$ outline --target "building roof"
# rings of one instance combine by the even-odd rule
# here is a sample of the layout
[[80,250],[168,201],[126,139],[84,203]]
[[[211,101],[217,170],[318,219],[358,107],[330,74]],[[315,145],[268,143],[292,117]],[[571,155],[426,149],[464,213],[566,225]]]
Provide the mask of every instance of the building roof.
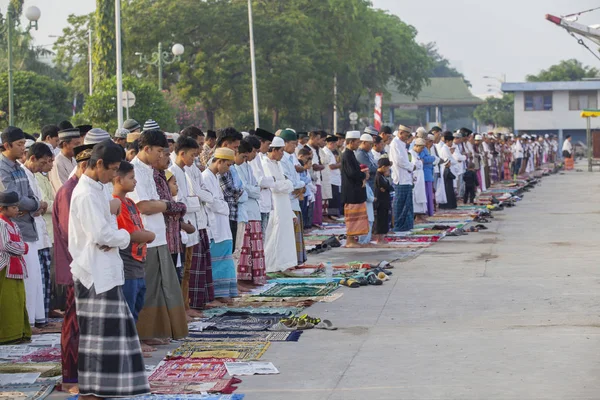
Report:
[[600,90],[600,81],[591,80],[589,81],[567,81],[545,82],[531,82],[509,83],[503,83],[501,87],[502,91],[507,92],[516,92],[539,91],[557,91],[580,90]]
[[415,99],[410,96],[399,93],[395,85],[390,82],[386,88],[392,97],[389,101],[383,100],[391,106],[400,106],[404,105],[423,106],[470,106],[482,104],[483,100],[473,95],[462,78],[458,77],[451,77],[449,78],[430,78],[430,83],[423,87],[421,91]]

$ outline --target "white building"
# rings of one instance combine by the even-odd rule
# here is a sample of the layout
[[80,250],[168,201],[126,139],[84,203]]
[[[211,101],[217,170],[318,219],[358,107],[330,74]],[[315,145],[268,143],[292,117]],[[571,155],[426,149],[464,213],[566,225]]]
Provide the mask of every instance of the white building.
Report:
[[[586,144],[586,119],[580,117],[582,109],[598,109],[598,96],[600,88],[600,81],[572,81],[570,82],[537,82],[515,83],[503,83],[501,89],[505,92],[514,93],[514,127],[516,134],[529,133],[557,135],[561,144],[566,135],[572,135],[574,143],[581,142]],[[600,123],[592,119],[592,128],[597,128]]]

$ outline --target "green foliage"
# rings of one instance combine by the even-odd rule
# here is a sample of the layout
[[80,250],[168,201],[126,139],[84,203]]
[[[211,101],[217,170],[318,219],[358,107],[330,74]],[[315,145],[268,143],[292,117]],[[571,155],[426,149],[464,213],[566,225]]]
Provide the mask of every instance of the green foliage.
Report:
[[96,0],[95,25],[95,42],[93,45],[93,55],[94,83],[98,82],[116,75],[116,53],[115,22],[115,4],[114,0]]
[[[134,93],[136,97],[136,104],[129,111],[131,117],[142,123],[148,119],[153,119],[166,131],[171,131],[177,128],[174,110],[170,108],[162,93],[158,91],[156,86],[150,84],[147,80],[133,77],[123,77],[123,89]],[[95,126],[103,128],[110,132],[114,132],[117,127],[116,88],[116,77],[102,81],[95,85],[93,95],[87,97],[81,116],[77,116],[78,120],[82,120]]]
[[578,81],[584,78],[593,78],[598,76],[600,70],[589,66],[584,66],[582,63],[575,59],[561,60],[558,64],[554,65],[545,70],[540,71],[537,75],[527,75],[526,80],[530,82],[562,81]]
[[488,97],[484,103],[476,108],[474,114],[475,118],[481,123],[488,125],[493,125],[497,127],[503,127],[512,129],[514,125],[514,95],[506,93],[502,98]]
[[57,68],[69,78],[69,85],[74,93],[89,93],[88,64],[88,30],[90,29],[94,19],[94,14],[81,15],[77,16],[72,14],[67,17],[68,26],[63,29],[63,34],[55,41],[54,48],[56,55],[54,60]]
[[461,77],[470,88],[472,83],[465,79],[465,76],[453,67],[451,66],[449,61],[440,54],[435,42],[429,42],[424,45],[428,55],[432,61],[432,66],[429,73],[429,77]]
[[[15,113],[16,121],[26,122],[30,125],[38,126],[38,128],[45,124],[56,123],[66,118],[70,115],[71,106],[68,97],[68,91],[64,82],[54,80],[46,76],[40,75],[30,71],[15,71],[13,75],[14,99]],[[8,93],[8,74],[3,72],[0,76],[0,93]],[[2,96],[0,99],[0,109],[4,117],[8,114],[8,96]]]

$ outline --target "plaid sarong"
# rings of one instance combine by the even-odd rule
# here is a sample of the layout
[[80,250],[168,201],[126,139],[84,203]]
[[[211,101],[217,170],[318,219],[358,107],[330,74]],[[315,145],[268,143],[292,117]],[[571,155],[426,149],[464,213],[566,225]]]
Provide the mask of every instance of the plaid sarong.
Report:
[[100,294],[96,293],[94,286],[88,289],[77,280],[74,284],[77,313],[77,318],[80,330],[78,369],[78,383],[80,395],[92,395],[100,397],[125,397],[149,393],[150,389],[145,372],[145,366],[134,320],[124,297],[121,286],[117,286],[106,292]]
[[345,222],[348,236],[355,236],[366,235],[369,231],[369,226],[367,213],[366,202],[359,204],[344,204],[344,210]]
[[305,263],[307,259],[307,255],[305,247],[304,238],[304,227],[302,213],[299,211],[294,211],[296,218],[296,223],[294,223],[294,229],[296,246],[298,265],[301,265]]
[[69,284],[66,288],[66,300],[65,311],[61,334],[62,379],[63,383],[78,383],[78,373],[77,369],[78,363],[79,333],[79,327],[77,319],[74,288],[73,284]]
[[200,238],[200,242],[186,251],[191,252],[191,266],[188,292],[183,295],[189,295],[189,307],[196,309],[202,309],[208,303],[214,300],[214,291],[211,258],[209,237],[205,228],[198,231]]
[[52,292],[51,275],[51,266],[52,262],[51,253],[51,248],[46,248],[38,250],[38,255],[41,269],[42,285],[43,289],[44,301],[45,315],[47,321],[48,319],[51,296]]
[[266,282],[265,261],[264,256],[263,237],[261,221],[248,221],[245,225],[245,229],[241,246],[241,252],[237,269],[237,276],[238,280],[251,281],[256,285],[264,285]]

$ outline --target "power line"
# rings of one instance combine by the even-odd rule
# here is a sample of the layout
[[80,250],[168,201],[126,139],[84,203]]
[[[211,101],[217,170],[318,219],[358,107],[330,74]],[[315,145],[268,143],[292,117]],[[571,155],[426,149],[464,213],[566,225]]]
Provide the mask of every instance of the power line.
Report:
[[582,14],[594,11],[600,9],[600,7],[596,7],[591,9],[582,11],[577,13],[570,14],[563,17],[565,18],[573,16],[578,16]]
[[596,58],[600,61],[600,56],[597,55],[593,50],[589,48],[581,38],[579,38],[572,33],[573,32],[568,31],[571,36],[576,39],[578,43],[584,47]]

